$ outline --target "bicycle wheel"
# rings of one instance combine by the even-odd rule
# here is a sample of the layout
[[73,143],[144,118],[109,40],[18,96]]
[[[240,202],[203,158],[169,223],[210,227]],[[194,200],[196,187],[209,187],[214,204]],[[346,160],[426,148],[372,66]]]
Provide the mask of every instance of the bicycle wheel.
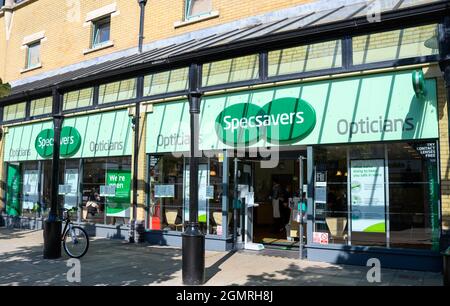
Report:
[[85,255],[88,249],[89,245],[89,238],[86,232],[83,228],[76,226],[72,226],[72,228],[66,231],[64,235],[63,244],[64,249],[68,256],[75,258],[80,258]]

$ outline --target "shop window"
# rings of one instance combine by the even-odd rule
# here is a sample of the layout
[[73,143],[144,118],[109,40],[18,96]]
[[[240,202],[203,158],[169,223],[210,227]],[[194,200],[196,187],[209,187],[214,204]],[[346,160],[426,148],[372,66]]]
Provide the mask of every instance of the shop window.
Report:
[[53,101],[52,97],[47,97],[43,98],[34,100],[31,101],[30,112],[30,116],[33,116],[31,117],[52,113],[52,105]]
[[185,20],[188,20],[197,17],[203,16],[209,14],[212,10],[212,0],[186,0],[185,3]]
[[110,103],[132,99],[136,97],[136,79],[134,78],[132,79],[125,80],[104,84],[99,86],[99,99],[98,103],[101,104]]
[[188,86],[188,66],[183,68],[177,69],[154,73],[144,76],[144,96],[149,96],[187,90]]
[[94,48],[100,47],[104,44],[109,42],[110,38],[110,27],[111,19],[109,15],[108,17],[104,18],[98,20],[93,22],[92,40],[92,44],[91,47]]
[[[181,157],[179,158],[168,155],[152,155],[150,158],[150,197],[149,222],[148,227],[153,230],[182,231],[184,222],[189,221],[189,165],[185,159]],[[206,234],[217,235],[221,235],[224,229],[222,209],[222,164],[217,159],[211,158],[202,158],[199,163],[199,190],[198,219],[202,231]]]
[[150,216],[149,220],[151,229],[156,230],[164,230],[183,231],[183,211],[184,191],[183,187],[184,175],[184,159],[166,155],[162,156],[151,156],[149,169],[150,173]]
[[353,37],[352,41],[353,47],[353,64],[356,65],[393,60],[433,55],[438,54],[437,31],[437,25],[427,25],[423,26],[408,28],[385,32],[376,33]]
[[82,221],[92,223],[101,223],[113,225],[127,224],[129,222],[131,207],[130,209],[131,197],[131,157],[116,157],[114,158],[101,158],[87,159],[83,160],[82,191],[82,213],[81,215]]
[[259,75],[259,55],[257,54],[245,56],[203,64],[202,76],[202,86],[210,86],[249,80],[257,79]]
[[25,69],[31,69],[37,67],[41,65],[40,54],[40,41],[27,45],[27,53]]
[[315,165],[315,181],[314,222],[313,232],[318,233],[324,233],[328,235],[328,242],[338,244],[346,244],[348,240],[348,213],[347,188],[348,184],[347,151],[347,147],[332,146],[316,148],[314,157]]
[[21,102],[23,103],[20,103],[4,106],[3,111],[3,121],[9,121],[13,120],[22,119],[26,117],[26,102]]
[[340,146],[326,146],[315,149],[315,174],[314,225],[313,232],[326,235],[327,239],[323,239],[316,243],[329,243],[400,248],[426,249],[439,250],[439,184],[437,172],[437,142],[414,141],[410,142]]
[[341,41],[339,40],[306,45],[273,51],[268,52],[268,76],[275,76],[319,70],[337,68],[342,66],[342,56]]
[[63,110],[67,110],[86,107],[91,106],[93,102],[93,88],[91,87],[92,88],[88,88],[69,92],[64,94],[63,103]]
[[387,145],[389,160],[389,213],[390,247],[439,250],[439,209],[438,205],[439,193],[439,185],[437,171],[437,146],[435,142],[410,142],[391,144]]

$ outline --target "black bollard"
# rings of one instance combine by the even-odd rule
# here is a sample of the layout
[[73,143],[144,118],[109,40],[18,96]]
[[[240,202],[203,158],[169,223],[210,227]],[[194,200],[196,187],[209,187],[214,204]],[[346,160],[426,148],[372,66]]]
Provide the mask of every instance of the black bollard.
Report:
[[205,238],[199,227],[197,222],[190,222],[186,224],[186,228],[182,236],[182,269],[183,273],[182,276],[183,284],[190,285],[200,285],[204,284],[205,280]]
[[45,220],[44,227],[44,253],[43,255],[44,259],[56,259],[61,257],[61,240],[62,222],[57,220],[53,221]]

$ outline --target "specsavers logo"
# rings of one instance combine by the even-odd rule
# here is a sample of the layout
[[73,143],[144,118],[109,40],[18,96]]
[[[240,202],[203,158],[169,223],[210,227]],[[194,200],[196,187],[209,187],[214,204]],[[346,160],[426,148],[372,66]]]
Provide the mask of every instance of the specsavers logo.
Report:
[[222,142],[228,145],[250,145],[255,143],[262,139],[274,144],[289,144],[297,142],[309,135],[314,128],[316,123],[316,115],[314,110],[310,104],[303,100],[290,97],[273,100],[262,107],[248,103],[241,103],[232,105],[226,108],[217,116],[215,125],[217,134]]
[[[64,157],[68,157],[74,155],[79,149],[81,145],[81,136],[79,132],[73,127],[63,127],[61,131],[60,142],[60,155]],[[53,144],[54,133],[53,129],[45,129],[40,132],[36,138],[35,143],[35,148],[37,152],[41,157],[46,158],[52,156],[53,152]]]

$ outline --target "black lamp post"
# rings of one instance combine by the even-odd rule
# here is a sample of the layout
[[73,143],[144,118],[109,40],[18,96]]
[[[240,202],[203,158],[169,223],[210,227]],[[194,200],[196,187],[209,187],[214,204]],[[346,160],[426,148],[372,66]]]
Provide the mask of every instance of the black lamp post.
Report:
[[188,95],[190,110],[190,161],[189,165],[190,169],[189,200],[189,220],[185,225],[185,230],[182,236],[182,277],[184,285],[199,285],[205,283],[205,238],[199,227],[198,218],[198,159],[200,154],[199,149],[199,122],[200,104],[202,93],[199,89],[200,72],[197,64],[192,64],[189,68],[189,91]]
[[54,131],[52,165],[51,190],[51,205],[49,215],[47,219],[44,223],[44,251],[43,257],[46,259],[55,259],[61,257],[61,240],[62,222],[59,216],[58,189],[59,185],[59,170],[60,148],[60,138],[63,120],[63,115],[59,112],[60,107],[61,95],[56,88],[53,92],[53,108],[54,112],[53,119]]

